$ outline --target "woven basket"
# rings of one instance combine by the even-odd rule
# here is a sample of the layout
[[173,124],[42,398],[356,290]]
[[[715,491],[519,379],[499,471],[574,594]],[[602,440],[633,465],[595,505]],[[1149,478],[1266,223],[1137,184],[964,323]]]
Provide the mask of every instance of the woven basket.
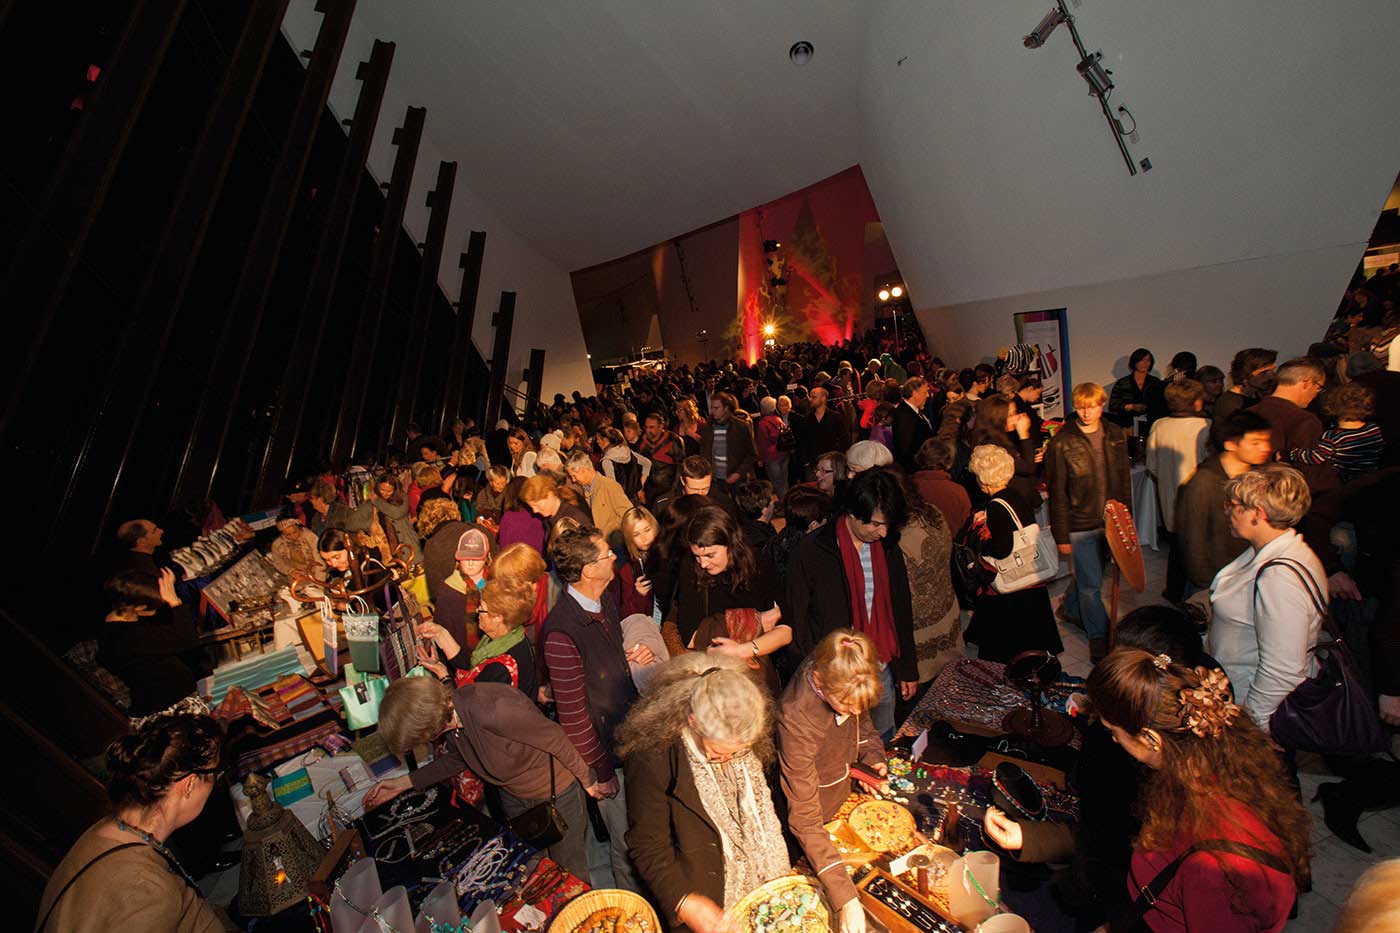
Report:
[[593,912],[607,908],[621,908],[629,914],[639,914],[650,923],[653,933],[664,933],[664,929],[650,904],[641,896],[622,889],[596,889],[580,895],[571,901],[555,915],[548,928],[549,933],[573,933]]
[[836,930],[836,915],[821,885],[808,875],[794,874],[773,879],[761,885],[742,898],[729,913],[732,919],[730,929],[736,933],[752,933],[748,918],[751,912],[759,903],[770,900],[793,889],[806,889],[816,893],[820,907],[826,913],[828,930]]

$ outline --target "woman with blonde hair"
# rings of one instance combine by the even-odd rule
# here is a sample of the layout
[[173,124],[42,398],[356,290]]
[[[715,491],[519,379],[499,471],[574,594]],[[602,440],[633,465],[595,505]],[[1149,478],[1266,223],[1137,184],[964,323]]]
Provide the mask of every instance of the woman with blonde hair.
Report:
[[648,693],[635,703],[617,734],[619,756],[627,763],[628,853],[660,904],[670,927],[706,933],[722,930],[726,912],[757,886],[792,870],[765,776],[765,766],[773,761],[772,703],[747,675],[742,661],[690,653],[670,661],[657,672]]
[[1332,933],[1363,933],[1367,931],[1400,929],[1400,858],[1393,858],[1371,867],[1363,873],[1346,900]]
[[1207,650],[1221,663],[1234,687],[1237,700],[1266,731],[1274,711],[1294,689],[1317,670],[1310,650],[1317,644],[1328,600],[1327,575],[1312,549],[1293,528],[1311,507],[1311,497],[1303,474],[1283,464],[1267,464],[1233,478],[1225,484],[1226,509],[1232,534],[1251,546],[1218,572],[1211,586],[1212,617],[1207,636]]
[[517,427],[511,429],[507,437],[507,447],[511,456],[510,469],[515,476],[533,477],[536,471],[535,464],[536,455],[535,446],[529,435],[521,428]]
[[659,534],[659,522],[645,506],[635,506],[623,514],[621,522],[622,545],[616,549],[618,559],[614,565],[615,575],[613,584],[619,608],[619,617],[624,619],[637,613],[654,618],[656,604],[651,581],[646,572],[648,556]]
[[839,914],[841,933],[865,933],[864,912],[844,863],[823,825],[834,817],[850,791],[849,766],[854,760],[883,776],[886,772],[884,745],[870,715],[881,697],[881,673],[877,649],[870,638],[847,629],[836,629],[819,642],[793,678],[779,701],[778,745],[782,787],[789,805],[788,824]]
[[696,400],[690,396],[677,401],[675,405],[675,413],[677,424],[675,433],[681,438],[687,456],[699,455],[700,451],[700,429],[706,423],[700,414]]
[[551,859],[579,877],[588,878],[586,843],[588,820],[583,793],[600,798],[596,776],[580,756],[561,726],[549,719],[520,691],[501,683],[468,683],[453,689],[431,677],[411,677],[391,683],[381,702],[378,730],[390,751],[398,755],[441,738],[441,752],[430,762],[407,775],[380,781],[365,794],[364,805],[368,810],[409,790],[420,790],[468,771],[500,789],[502,808],[507,819],[513,819],[554,796],[555,807],[567,825],[563,839],[545,850]]
[[1176,664],[1168,655],[1119,647],[1093,668],[1086,686],[1092,710],[1122,749],[1153,772],[1141,792],[1138,809],[1144,820],[1133,847],[1127,886],[1137,915],[1153,931],[1218,930],[1281,931],[1299,891],[1309,883],[1309,820],[1264,731],[1231,699],[1230,682],[1222,672]]

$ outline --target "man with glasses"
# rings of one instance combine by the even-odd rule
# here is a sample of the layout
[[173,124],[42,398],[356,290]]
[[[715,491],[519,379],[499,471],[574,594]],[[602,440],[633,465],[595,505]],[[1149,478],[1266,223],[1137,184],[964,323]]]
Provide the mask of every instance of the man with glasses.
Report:
[[1088,636],[1091,660],[1096,662],[1108,653],[1109,620],[1101,595],[1107,550],[1104,510],[1107,500],[1114,500],[1131,507],[1130,471],[1127,454],[1125,429],[1102,418],[1108,394],[1097,383],[1083,383],[1075,387],[1071,395],[1077,418],[1069,419],[1047,446],[1044,461],[1048,487],[1051,528],[1060,553],[1071,560],[1073,579],[1062,604],[1062,614],[1066,621],[1082,626]]
[[[1272,445],[1276,458],[1288,460],[1291,451],[1309,449],[1320,440],[1323,430],[1321,420],[1307,409],[1326,386],[1326,372],[1317,360],[1305,357],[1288,361],[1277,368],[1277,385],[1272,394],[1262,399],[1250,409],[1267,420],[1272,428]],[[1340,484],[1335,470],[1328,464],[1293,464],[1306,478],[1311,493],[1315,496],[1335,488]]]
[[620,762],[613,753],[614,733],[638,695],[628,662],[649,663],[653,655],[645,646],[625,646],[615,601],[608,588],[614,577],[614,554],[598,530],[577,527],[558,534],[548,553],[568,591],[558,601],[541,627],[538,638],[543,648],[544,673],[556,704],[558,721],[586,763],[595,771],[601,795],[597,805],[610,834],[609,858],[614,886],[636,892],[641,891],[627,852],[625,834],[628,828],[624,781]]
[[787,605],[782,607],[784,620],[792,619],[793,646],[804,657],[832,630],[847,628],[869,635],[880,653],[882,696],[871,713],[876,729],[888,739],[894,731],[896,692],[906,701],[912,698],[918,686],[918,670],[907,568],[899,544],[899,531],[907,518],[907,504],[899,478],[885,468],[871,468],[852,477],[840,490],[837,516],[799,542],[787,574]]

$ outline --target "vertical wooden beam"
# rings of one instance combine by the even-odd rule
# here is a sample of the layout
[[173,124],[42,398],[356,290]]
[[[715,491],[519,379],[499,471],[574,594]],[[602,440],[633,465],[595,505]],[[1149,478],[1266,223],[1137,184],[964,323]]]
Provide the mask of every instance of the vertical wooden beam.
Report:
[[6,399],[0,415],[0,439],[5,435],[19,407],[67,289],[135,126],[179,24],[187,0],[135,0],[123,33],[96,85],[90,109],[85,112],[45,190],[28,231],[11,255],[0,288],[0,306],[24,312],[7,316],[13,329],[5,342],[19,353],[0,369],[0,396]]
[[463,385],[469,356],[472,351],[472,333],[486,238],[485,231],[471,231],[469,238],[468,251],[460,255],[459,266],[463,271],[458,300],[456,304],[456,318],[442,405],[438,431],[440,436],[446,435],[454,418],[459,417]]
[[194,420],[186,440],[170,498],[172,508],[187,495],[208,495],[217,474],[230,425],[238,405],[244,377],[256,343],[269,289],[276,271],[290,218],[296,203],[303,174],[348,34],[356,0],[322,0],[316,5],[324,14],[302,87],[275,166],[268,180],[258,218],[228,308]]
[[531,348],[529,366],[526,375],[527,386],[526,415],[530,416],[534,414],[540,403],[542,389],[543,371],[546,353],[545,349]]
[[[375,40],[369,59],[358,66],[356,77],[363,82],[350,127],[347,148],[338,174],[322,234],[313,263],[288,362],[279,391],[279,399],[259,467],[259,475],[253,499],[254,508],[275,504],[291,469],[301,437],[307,399],[316,372],[358,192],[378,119],[395,51],[395,43]],[[295,348],[310,346],[308,358],[299,357]]]
[[410,322],[395,400],[386,441],[387,445],[393,445],[400,432],[415,415],[430,314],[438,288],[438,279],[454,187],[457,162],[440,162],[436,187],[427,196],[426,203],[430,210],[428,229],[412,307]]
[[330,447],[332,462],[338,465],[353,455],[359,439],[365,401],[397,244],[402,232],[402,223],[426,115],[425,108],[408,107],[403,126],[394,131],[393,143],[398,146],[383,214],[372,253],[369,276],[350,358],[346,370],[346,382],[340,394],[341,403]]
[[509,362],[509,351],[513,322],[516,292],[502,291],[499,308],[491,320],[495,329],[490,371],[489,386],[485,410],[482,421],[482,432],[489,431],[499,418]]
[[[200,136],[193,150],[143,282],[128,312],[129,322],[111,359],[101,399],[86,415],[89,424],[50,530],[50,543],[61,533],[74,494],[95,453],[109,464],[112,453],[120,452],[112,469],[106,505],[96,526],[86,523],[95,550],[110,516],[111,504],[148,407],[178,314],[251,106],[254,92],[286,11],[288,0],[254,0],[247,6],[247,17]],[[141,386],[133,392],[129,381],[116,376],[134,355],[140,357]]]

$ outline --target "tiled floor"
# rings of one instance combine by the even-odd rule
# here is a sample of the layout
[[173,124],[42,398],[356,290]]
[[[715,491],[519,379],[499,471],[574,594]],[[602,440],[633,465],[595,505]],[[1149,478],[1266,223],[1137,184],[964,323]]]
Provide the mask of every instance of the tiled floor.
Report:
[[[1400,809],[1364,814],[1358,827],[1374,852],[1367,854],[1334,837],[1324,824],[1321,802],[1311,802],[1318,785],[1339,779],[1328,772],[1324,763],[1316,756],[1300,756],[1300,782],[1308,809],[1313,818],[1312,837],[1313,891],[1300,897],[1298,918],[1285,925],[1285,933],[1323,933],[1331,929],[1342,904],[1361,873],[1380,861],[1400,857]],[[1143,593],[1137,593],[1125,584],[1120,588],[1119,618],[1138,607],[1164,602],[1160,595],[1164,586],[1166,567],[1166,550],[1144,552],[1147,584]],[[1064,671],[1086,677],[1090,669],[1087,640],[1083,630],[1061,623],[1060,628],[1065,650],[1061,657]],[[1058,606],[1069,583],[1067,577],[1051,585],[1052,602]]]

